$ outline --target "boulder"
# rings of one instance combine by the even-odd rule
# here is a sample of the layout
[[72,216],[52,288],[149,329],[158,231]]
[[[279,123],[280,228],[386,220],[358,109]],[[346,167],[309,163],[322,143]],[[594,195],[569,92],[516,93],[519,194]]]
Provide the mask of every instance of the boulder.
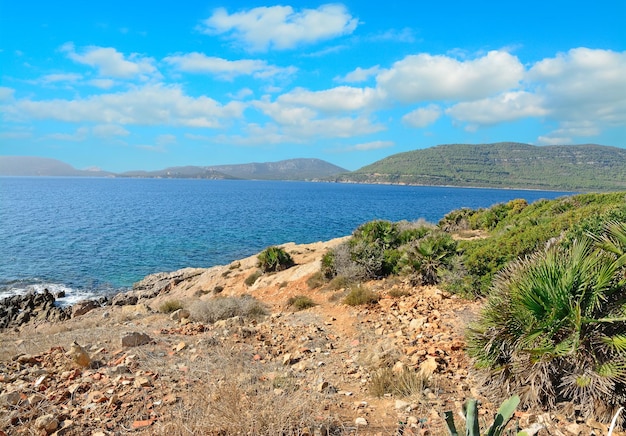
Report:
[[72,311],[71,316],[73,318],[83,315],[100,306],[96,301],[92,300],[83,300],[73,305],[71,311]]
[[136,332],[128,332],[123,335],[121,339],[121,343],[123,347],[134,347],[139,346],[150,343],[152,340],[150,336],[144,333]]

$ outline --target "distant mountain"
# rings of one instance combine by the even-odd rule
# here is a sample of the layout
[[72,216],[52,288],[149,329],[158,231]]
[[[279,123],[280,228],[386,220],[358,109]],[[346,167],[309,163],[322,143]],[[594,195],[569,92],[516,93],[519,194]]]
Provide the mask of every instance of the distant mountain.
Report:
[[279,180],[308,180],[324,178],[346,172],[347,170],[322,160],[310,158],[308,159],[301,158],[266,163],[255,163],[236,165],[223,165],[208,167],[207,168],[224,173],[237,178],[248,179]]
[[66,163],[55,159],[38,157],[20,156],[0,156],[0,176],[43,176],[102,177],[111,176],[113,173],[99,170],[79,170]]
[[626,190],[626,149],[592,144],[578,145],[535,146],[527,144],[506,142],[491,144],[448,144],[393,155],[350,173],[340,175],[332,180],[343,182],[410,184],[532,189],[582,191],[605,190]]
[[117,174],[116,177],[148,178],[186,178],[209,179],[217,180],[228,179],[232,179],[236,178],[207,167],[189,166],[184,166],[182,167],[172,167],[161,170],[153,171],[131,171]]
[[347,172],[347,170],[319,159],[293,159],[276,162],[233,165],[207,166],[191,166],[173,167],[155,171],[131,171],[117,174],[98,170],[78,170],[63,162],[53,159],[34,157],[0,156],[0,176],[104,176],[127,177],[156,178],[191,178],[214,179],[245,179],[268,180],[311,180],[324,179],[338,174]]

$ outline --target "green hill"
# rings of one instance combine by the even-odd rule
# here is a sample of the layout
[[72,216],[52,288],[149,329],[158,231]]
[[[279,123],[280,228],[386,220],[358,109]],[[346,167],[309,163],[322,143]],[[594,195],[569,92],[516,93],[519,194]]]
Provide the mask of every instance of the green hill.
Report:
[[613,191],[626,189],[626,149],[592,144],[580,145],[536,146],[526,144],[505,142],[492,144],[449,144],[392,155],[356,171],[336,177],[335,181],[346,182],[410,184],[532,189],[583,191]]

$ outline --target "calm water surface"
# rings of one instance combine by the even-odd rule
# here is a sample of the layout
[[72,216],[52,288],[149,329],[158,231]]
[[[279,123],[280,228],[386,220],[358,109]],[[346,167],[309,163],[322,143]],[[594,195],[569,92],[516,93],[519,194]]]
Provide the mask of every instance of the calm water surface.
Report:
[[222,264],[257,253],[267,246],[286,242],[307,243],[326,240],[350,234],[357,226],[372,219],[403,220],[413,221],[422,218],[435,223],[451,210],[463,207],[479,208],[521,197],[531,202],[541,198],[553,198],[569,194],[561,192],[319,183],[296,182],[81,178],[0,178],[0,243],[3,253],[0,257],[0,297],[33,289],[65,289],[70,299],[122,290],[148,274],[188,267],[207,267]]

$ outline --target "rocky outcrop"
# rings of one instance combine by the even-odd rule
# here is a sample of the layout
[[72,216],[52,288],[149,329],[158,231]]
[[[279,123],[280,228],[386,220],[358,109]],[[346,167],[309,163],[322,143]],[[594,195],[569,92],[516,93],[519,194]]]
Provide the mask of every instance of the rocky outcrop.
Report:
[[4,329],[18,327],[26,323],[33,321],[61,321],[70,318],[71,312],[70,308],[63,308],[55,306],[55,296],[46,289],[41,293],[31,293],[24,295],[11,296],[0,301],[0,329]]
[[145,300],[151,299],[166,293],[179,283],[186,281],[199,275],[206,271],[206,269],[198,268],[187,268],[168,273],[163,272],[150,275],[133,285],[133,289],[127,292],[118,294],[113,297],[111,304],[116,306],[135,305]]

